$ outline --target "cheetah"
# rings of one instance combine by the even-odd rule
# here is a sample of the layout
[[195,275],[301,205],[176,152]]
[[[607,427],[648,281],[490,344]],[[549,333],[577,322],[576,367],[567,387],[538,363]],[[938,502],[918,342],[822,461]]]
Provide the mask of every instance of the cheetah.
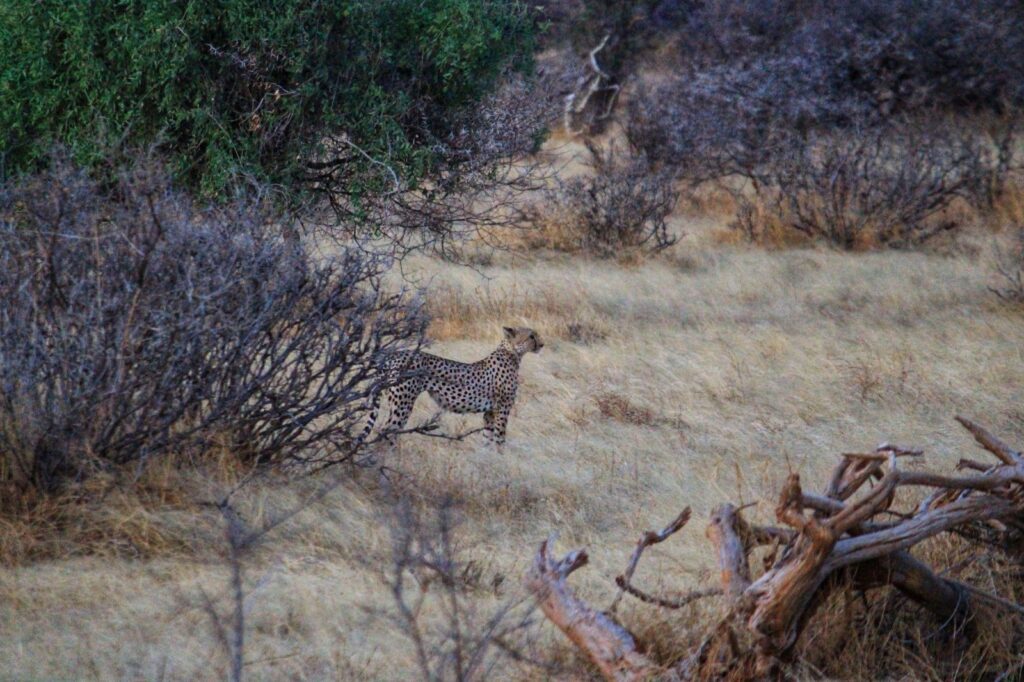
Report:
[[[484,432],[488,439],[498,445],[504,444],[508,417],[515,399],[518,384],[517,373],[523,356],[529,352],[539,352],[544,344],[534,330],[523,327],[503,327],[504,338],[496,349],[485,358],[473,363],[465,363],[440,357],[421,351],[409,351],[399,354],[388,363],[387,371],[407,377],[399,380],[399,375],[389,375],[396,383],[387,390],[391,413],[383,433],[391,433],[404,427],[419,395],[426,391],[441,409],[456,413],[484,413]],[[378,415],[381,394],[377,394],[372,402],[369,419],[359,440],[364,441],[373,428]]]

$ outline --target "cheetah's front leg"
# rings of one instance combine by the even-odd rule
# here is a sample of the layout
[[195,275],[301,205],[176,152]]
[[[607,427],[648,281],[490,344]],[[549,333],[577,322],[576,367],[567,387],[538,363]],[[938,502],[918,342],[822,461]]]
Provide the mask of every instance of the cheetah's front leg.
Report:
[[511,404],[497,407],[495,410],[486,412],[484,416],[485,424],[485,428],[490,440],[497,445],[504,445],[506,430],[509,414],[511,410]]
[[485,438],[489,441],[494,441],[494,425],[495,415],[494,411],[489,410],[484,412],[484,432]]
[[393,387],[389,391],[389,400],[391,412],[389,419],[382,432],[388,441],[394,441],[395,433],[404,429],[410,416],[417,398],[424,388],[420,384],[413,382],[407,382]]

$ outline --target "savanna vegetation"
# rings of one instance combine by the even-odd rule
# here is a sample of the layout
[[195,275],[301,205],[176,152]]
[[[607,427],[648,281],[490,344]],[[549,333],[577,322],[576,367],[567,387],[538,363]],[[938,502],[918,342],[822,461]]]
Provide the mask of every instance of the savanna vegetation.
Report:
[[[1024,326],[1024,11],[1017,2],[726,0],[226,2],[12,2],[0,8],[0,652],[4,679],[845,679],[1014,680],[1024,675],[1024,364],[1019,344]],[[385,369],[409,349],[474,361],[493,349],[504,325],[536,328],[546,346],[523,359],[505,446],[484,442],[476,415],[438,415],[425,398],[403,432],[362,431],[375,400],[404,375]]]

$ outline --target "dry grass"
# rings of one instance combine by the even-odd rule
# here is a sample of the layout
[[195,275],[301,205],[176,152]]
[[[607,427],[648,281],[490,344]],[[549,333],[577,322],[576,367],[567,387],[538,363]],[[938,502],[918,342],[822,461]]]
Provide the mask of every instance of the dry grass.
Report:
[[[863,598],[853,593],[839,593],[830,598],[812,620],[800,646],[802,658],[801,677],[809,679],[840,675],[844,671],[856,671],[856,677],[864,679],[907,679],[940,681],[955,677],[961,679],[992,679],[1003,673],[1009,673],[1005,679],[1015,679],[1024,673],[1024,660],[1016,650],[1022,621],[1001,608],[976,599],[976,619],[973,624],[978,634],[969,648],[961,638],[951,638],[927,612],[909,602],[895,591],[880,591]],[[947,567],[947,575],[998,593],[1018,602],[1023,598],[1020,568],[995,555],[978,552],[977,546],[947,535],[925,543],[916,550],[917,555],[932,565]]]
[[[434,352],[466,361],[482,357],[498,342],[501,325],[532,325],[548,343],[541,354],[526,357],[506,448],[496,453],[475,436],[457,443],[410,436],[382,456],[395,480],[425,503],[451,495],[463,514],[464,558],[474,564],[472,602],[484,611],[515,595],[535,544],[557,528],[561,547],[588,546],[593,564],[572,578],[586,597],[603,606],[639,532],[667,521],[688,503],[698,519],[721,501],[769,500],[751,512],[766,521],[778,486],[790,468],[801,470],[809,485],[820,488],[837,452],[871,447],[883,440],[926,448],[932,466],[949,466],[973,447],[951,420],[954,412],[977,417],[1012,442],[1024,443],[1022,318],[993,301],[985,258],[988,236],[952,254],[844,253],[806,249],[767,251],[716,243],[719,221],[677,217],[688,236],[668,254],[639,266],[560,255],[499,254],[476,270],[420,259],[407,265],[432,286]],[[244,474],[227,461],[218,471],[192,476],[175,467],[145,472],[140,486],[79,492],[74,505],[37,505],[32,516],[6,514],[0,522],[0,658],[6,679],[209,679],[223,677],[226,667],[199,599],[201,588],[218,599],[226,590],[218,517],[200,504]],[[381,576],[390,552],[384,497],[375,474],[362,471],[274,535],[247,565],[249,632],[246,671],[255,679],[409,679],[414,669],[413,650],[383,616],[391,604]],[[695,528],[650,551],[636,578],[651,589],[679,589],[709,582],[711,565],[697,521]],[[668,661],[699,615],[716,611],[712,602],[674,614],[658,614],[644,605],[626,604],[623,619],[642,616],[653,647]],[[299,502],[317,483],[269,481],[245,490],[241,504],[247,519],[254,521]],[[830,673],[848,671],[874,647],[854,629]],[[578,665],[571,650],[545,626],[538,631],[551,662]],[[550,674],[524,664],[501,668],[498,677],[543,679]],[[829,608],[860,623],[883,622],[876,606],[848,615],[841,604]],[[479,426],[479,417],[445,416],[443,425],[452,432]],[[912,645],[892,640],[907,657],[904,675],[921,671]],[[955,562],[940,549],[928,549],[940,568]],[[424,419],[433,412],[425,398],[412,419]],[[673,643],[653,636],[672,625]],[[965,667],[959,675],[968,678],[981,668]],[[820,672],[831,663],[813,659]]]
[[84,555],[116,559],[148,559],[193,553],[193,543],[188,541],[186,527],[193,523],[196,510],[195,497],[188,489],[201,482],[224,480],[230,467],[226,455],[214,455],[213,465],[205,467],[202,474],[185,461],[162,460],[148,465],[140,472],[132,468],[114,474],[98,475],[56,496],[37,496],[31,492],[6,494],[0,505],[0,565],[14,566]]
[[989,217],[991,224],[998,228],[1019,226],[1024,225],[1024,182],[1017,182],[1010,184],[1004,193],[998,197]]

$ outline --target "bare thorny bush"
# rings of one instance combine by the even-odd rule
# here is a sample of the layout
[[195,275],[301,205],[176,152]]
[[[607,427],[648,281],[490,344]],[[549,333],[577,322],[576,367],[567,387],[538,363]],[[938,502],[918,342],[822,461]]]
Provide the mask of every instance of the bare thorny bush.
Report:
[[518,665],[525,669],[554,670],[537,649],[535,609],[532,599],[514,588],[508,591],[503,574],[487,575],[486,567],[475,561],[465,559],[464,542],[459,533],[458,510],[450,499],[442,499],[425,511],[419,508],[411,498],[399,496],[394,503],[391,525],[392,543],[391,563],[385,579],[396,608],[387,616],[412,645],[421,679],[429,681],[452,680],[462,681],[491,679],[499,663]]
[[318,480],[313,488],[290,506],[279,508],[244,501],[244,493],[255,479],[247,478],[229,489],[218,491],[214,498],[204,503],[217,511],[223,532],[223,544],[219,547],[227,573],[226,588],[220,593],[211,593],[200,585],[197,596],[179,592],[177,596],[183,607],[201,609],[207,617],[215,646],[224,656],[226,677],[234,682],[245,679],[247,666],[253,665],[254,661],[246,657],[250,631],[249,615],[258,590],[271,579],[271,572],[265,572],[255,579],[252,574],[261,564],[259,553],[274,550],[274,542],[280,538],[284,529],[294,532],[302,528],[296,517],[310,511],[317,512],[317,525],[334,521],[336,512],[329,506],[330,496],[340,489],[347,478],[347,472],[335,470]]
[[225,446],[250,462],[267,464],[291,461],[325,464],[356,458],[362,444],[352,437],[368,408],[367,397],[382,386],[381,365],[392,353],[419,345],[426,324],[417,299],[403,292],[388,293],[380,282],[389,262],[350,248],[327,260],[317,260],[296,240],[284,239],[254,203],[201,209],[170,186],[157,164],[143,160],[102,186],[57,157],[50,172],[4,188],[0,205],[0,371],[0,480],[17,488],[51,491],[100,471],[136,466],[172,452],[202,452],[214,444]]
[[[843,248],[860,245],[906,246],[921,243],[964,222],[949,205],[961,200],[982,211],[993,207],[1019,167],[1018,141],[1024,94],[1019,85],[1024,71],[1020,38],[1024,23],[1019,4],[998,0],[979,2],[878,2],[874,0],[815,3],[722,0],[702,3],[657,2],[628,22],[615,24],[616,11],[606,10],[614,32],[647,35],[654,29],[663,47],[646,62],[657,72],[674,74],[647,86],[637,74],[614,81],[628,106],[623,121],[630,144],[659,169],[671,169],[688,191],[707,186],[732,193],[737,209],[736,226],[752,239],[765,239],[778,226],[792,235],[819,238]],[[594,72],[611,69],[607,46]],[[643,49],[632,49],[633,72]]]
[[986,153],[975,139],[935,124],[844,131],[820,135],[814,134],[761,167],[752,168],[747,176],[753,187],[753,196],[745,189],[734,193],[739,207],[736,224],[751,240],[760,240],[765,226],[755,208],[766,208],[770,217],[796,232],[844,248],[871,246],[908,247],[960,226],[958,220],[946,212],[957,198],[970,202],[980,198],[987,172]]
[[615,257],[630,253],[654,253],[674,245],[680,237],[669,230],[667,221],[679,199],[673,174],[664,170],[653,168],[644,155],[633,153],[621,154],[613,145],[603,150],[591,141],[587,141],[589,173],[557,183],[545,196],[545,209],[553,214],[547,218],[558,220],[571,237],[572,246],[601,257]]
[[752,98],[752,86],[703,78],[662,86],[639,94],[630,104],[626,128],[630,143],[661,166],[671,168],[689,192],[709,185],[731,194],[737,207],[734,226],[752,241],[765,240],[775,226],[843,248],[874,246],[904,247],[916,245],[962,225],[962,219],[949,209],[958,200],[983,211],[993,206],[1013,175],[1015,128],[1010,122],[985,132],[969,120],[938,117],[874,119],[855,111],[847,112],[847,122],[840,126],[800,125],[801,112],[790,112],[774,99],[784,93],[758,93],[763,99]]
[[[524,672],[563,673],[542,647],[533,599],[516,584],[509,584],[504,574],[478,559],[467,558],[467,544],[461,529],[459,509],[449,498],[436,499],[384,482],[383,506],[374,516],[391,534],[390,548],[370,549],[354,559],[381,577],[391,598],[391,607],[361,604],[366,613],[401,634],[409,648],[389,651],[388,656],[408,656],[416,673],[403,672],[428,682],[451,680],[466,682],[491,679],[500,666],[513,666]],[[197,594],[179,593],[182,607],[203,610],[211,628],[213,648],[222,654],[226,676],[233,681],[243,680],[254,661],[247,657],[252,626],[248,615],[258,597],[257,591],[274,576],[265,567],[286,527],[290,534],[301,530],[303,523],[314,523],[319,530],[334,523],[348,527],[342,513],[331,504],[331,498],[349,478],[347,472],[335,469],[323,476],[296,502],[279,509],[246,499],[244,485],[220,493],[208,504],[218,511],[223,532],[222,557],[226,573],[224,589],[211,592],[200,586]],[[388,658],[386,675],[395,676],[401,664]],[[299,517],[314,511],[316,521]]]

